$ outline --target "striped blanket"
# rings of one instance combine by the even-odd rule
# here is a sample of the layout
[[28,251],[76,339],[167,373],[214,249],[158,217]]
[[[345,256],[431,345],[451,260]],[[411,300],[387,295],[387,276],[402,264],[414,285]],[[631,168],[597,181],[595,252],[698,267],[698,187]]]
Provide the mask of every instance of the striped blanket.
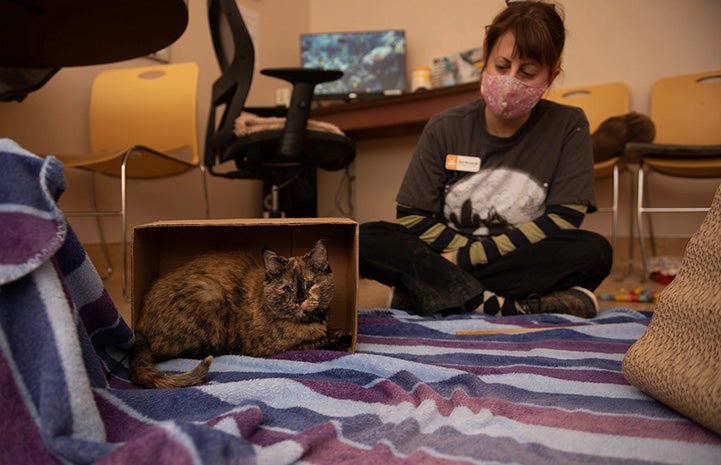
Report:
[[[556,314],[499,318],[470,314],[438,318],[419,317],[388,308],[360,312],[357,352],[347,353],[321,351],[289,352],[265,359],[222,355],[213,363],[207,384],[189,389],[141,390],[128,381],[126,353],[132,343],[132,332],[118,313],[95,270],[55,203],[65,185],[58,160],[40,160],[8,141],[0,141],[0,449],[0,464],[322,464],[582,464],[720,464],[721,438],[631,387],[620,372],[624,352],[645,331],[649,315],[622,308],[605,311],[591,321]],[[180,359],[161,363],[164,370],[186,370],[197,361]]]

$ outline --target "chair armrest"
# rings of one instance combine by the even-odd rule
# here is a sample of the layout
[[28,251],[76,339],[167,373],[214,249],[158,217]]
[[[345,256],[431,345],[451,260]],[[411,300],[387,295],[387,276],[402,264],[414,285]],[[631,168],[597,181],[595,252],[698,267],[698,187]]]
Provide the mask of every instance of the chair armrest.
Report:
[[336,80],[343,76],[343,72],[338,70],[331,70],[312,68],[272,68],[260,70],[261,74],[285,80],[294,84],[303,82],[317,84],[322,82],[326,82]]
[[296,160],[301,157],[305,138],[306,130],[311,108],[314,88],[318,83],[332,81],[342,77],[343,73],[337,70],[329,70],[305,68],[275,68],[261,70],[262,74],[285,80],[293,84],[293,88],[290,102],[287,112],[285,125],[278,149],[280,155],[289,160]]
[[276,106],[274,107],[244,107],[243,111],[251,113],[261,117],[286,117],[287,111],[287,107],[283,106]]
[[717,157],[721,156],[721,145],[695,145],[673,144],[662,144],[634,142],[630,142],[625,145],[625,157],[628,162],[633,163],[637,163],[644,157],[655,157],[676,158],[680,157],[691,158],[696,158]]

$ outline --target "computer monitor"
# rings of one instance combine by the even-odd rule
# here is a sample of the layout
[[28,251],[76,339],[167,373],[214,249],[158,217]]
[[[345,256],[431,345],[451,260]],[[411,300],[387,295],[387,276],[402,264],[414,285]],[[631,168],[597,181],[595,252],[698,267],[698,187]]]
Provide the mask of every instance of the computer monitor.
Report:
[[301,66],[309,68],[338,69],[344,72],[343,77],[335,81],[318,84],[315,89],[315,99],[352,99],[383,95],[395,95],[403,93],[406,88],[406,43],[404,30],[378,30],[374,31],[320,33],[308,33],[300,35]]

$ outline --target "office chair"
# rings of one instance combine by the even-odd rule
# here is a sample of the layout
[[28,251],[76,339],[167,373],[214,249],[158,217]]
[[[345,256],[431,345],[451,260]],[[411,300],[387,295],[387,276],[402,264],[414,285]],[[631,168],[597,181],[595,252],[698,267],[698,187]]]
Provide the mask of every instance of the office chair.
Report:
[[[127,179],[149,180],[177,175],[192,169],[200,169],[204,194],[205,216],[209,218],[209,206],[204,166],[200,162],[197,125],[197,99],[198,67],[194,62],[134,68],[114,69],[97,74],[92,84],[89,111],[90,154],[52,154],[61,160],[66,168],[80,168],[91,172],[91,199],[94,211],[65,211],[66,216],[95,217],[97,227],[107,265],[107,276],[114,272],[100,221],[101,216],[121,216],[122,285],[123,293],[127,299]],[[99,211],[95,198],[94,178],[96,173],[121,178],[121,209],[117,211]]]
[[627,143],[626,152],[629,157],[639,160],[637,199],[636,211],[643,267],[644,280],[648,272],[643,218],[645,213],[648,223],[652,254],[657,254],[651,219],[651,213],[707,212],[709,207],[697,207],[647,206],[648,196],[647,183],[654,179],[649,175],[654,172],[662,175],[692,179],[707,178],[721,178],[721,70],[662,78],[656,81],[652,87],[650,99],[650,115],[656,125],[657,135],[654,143]]
[[[347,167],[355,157],[355,143],[344,134],[308,128],[308,120],[315,86],[319,83],[338,79],[343,75],[341,71],[297,68],[263,69],[260,73],[290,82],[293,86],[289,107],[251,108],[245,106],[253,75],[254,61],[254,46],[235,0],[208,0],[208,15],[213,44],[222,75],[213,84],[206,138],[204,163],[212,175],[238,179],[262,179],[270,193],[266,196],[265,208],[271,218],[282,216],[281,202],[285,200],[283,208],[292,210],[293,191],[281,198],[281,189],[298,182],[305,176],[314,181],[316,167],[327,170],[338,170]],[[234,133],[235,122],[244,112],[263,117],[284,117],[282,127],[255,132],[239,137]],[[313,185],[312,204],[299,216],[315,216],[315,188]],[[217,166],[232,161],[236,167],[220,171]],[[216,123],[217,112],[222,113]]]
[[[552,101],[582,108],[587,117],[591,134],[608,118],[625,114],[629,112],[630,102],[629,90],[627,85],[623,83],[608,83],[549,90],[545,98]],[[594,163],[595,179],[601,179],[612,178],[612,197],[610,206],[599,206],[597,211],[611,213],[612,223],[611,228],[613,249],[616,250],[618,235],[618,216],[620,173],[629,170],[620,154],[608,159]],[[633,251],[633,212],[632,199],[630,199],[629,214],[629,271],[632,267]],[[630,192],[633,192],[633,177],[630,177]]]

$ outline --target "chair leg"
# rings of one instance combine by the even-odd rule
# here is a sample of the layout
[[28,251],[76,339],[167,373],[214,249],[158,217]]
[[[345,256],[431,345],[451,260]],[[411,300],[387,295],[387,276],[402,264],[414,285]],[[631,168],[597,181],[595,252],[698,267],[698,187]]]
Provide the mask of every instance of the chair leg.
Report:
[[[100,277],[104,280],[111,276],[113,271],[111,258],[110,257],[109,247],[105,238],[100,215],[93,215],[96,225],[96,227],[101,244],[106,266],[106,273]],[[97,198],[95,190],[95,173],[90,171],[91,191],[91,198],[93,211],[98,212]]]
[[[648,226],[648,231],[649,239],[651,250],[651,257],[654,257],[658,255],[653,227],[652,215],[648,211],[647,213],[646,219]],[[645,191],[644,192],[644,196],[648,199],[648,189],[647,182],[644,186]]]
[[126,180],[126,164],[133,150],[133,149],[126,151],[121,164],[121,231],[122,235],[121,240],[122,268],[122,295],[128,302],[130,299],[128,291],[128,277],[127,254],[127,203]]
[[644,168],[642,163],[640,163],[638,171],[637,200],[636,210],[637,212],[637,216],[636,220],[639,237],[639,241],[642,265],[642,277],[641,281],[645,282],[648,270],[647,258],[645,244],[645,236],[643,223],[644,203],[644,192],[645,188],[644,183]]
[[628,262],[628,269],[627,276],[632,273],[634,265],[634,233],[635,209],[636,205],[633,200],[635,200],[633,195],[635,186],[633,172],[629,170],[628,172],[629,178],[629,203],[628,208],[629,212],[628,225],[629,239]]
[[200,166],[202,183],[203,189],[204,198],[205,214],[206,220],[211,218],[210,214],[210,210],[209,197],[207,183],[207,170],[205,165],[201,164]]
[[[618,244],[618,221],[619,203],[620,171],[619,165],[614,165],[613,176],[612,209],[612,245],[614,252],[614,262],[616,257],[616,252]],[[633,252],[633,221],[634,213],[631,205],[629,227],[629,239],[630,245],[629,250],[628,269],[624,272],[617,274],[613,281],[619,282],[624,281],[631,273],[633,269],[633,264],[632,260]],[[629,192],[633,193],[633,176],[629,171],[629,176],[631,180],[631,189]]]

